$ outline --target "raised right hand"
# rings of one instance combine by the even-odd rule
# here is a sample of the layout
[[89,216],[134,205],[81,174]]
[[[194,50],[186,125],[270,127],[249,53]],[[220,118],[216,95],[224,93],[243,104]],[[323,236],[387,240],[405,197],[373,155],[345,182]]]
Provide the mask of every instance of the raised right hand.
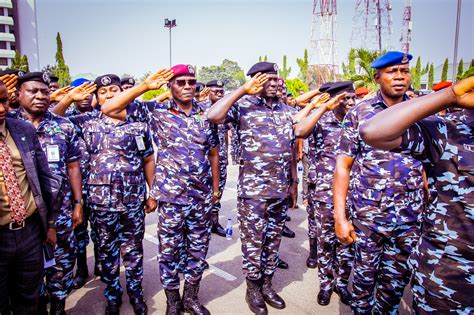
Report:
[[267,74],[258,72],[257,74],[244,84],[244,89],[247,94],[249,94],[253,95],[258,93],[263,90],[263,85],[268,81],[268,77]]
[[173,76],[173,72],[174,71],[169,68],[165,68],[158,70],[156,73],[152,74],[145,79],[144,83],[148,89],[149,90],[156,90],[162,87],[163,85],[168,83],[169,81]]
[[456,102],[457,106],[468,109],[474,109],[474,76],[472,76],[462,80],[453,86],[452,85],[452,89],[456,98]]

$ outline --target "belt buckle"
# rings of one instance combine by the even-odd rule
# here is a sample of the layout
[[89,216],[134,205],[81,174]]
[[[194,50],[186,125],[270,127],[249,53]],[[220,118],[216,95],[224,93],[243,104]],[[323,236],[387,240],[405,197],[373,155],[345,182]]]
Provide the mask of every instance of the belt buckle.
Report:
[[20,230],[23,228],[24,228],[25,224],[25,221],[23,221],[22,224],[18,225],[18,227],[14,227],[13,224],[17,224],[14,222],[10,222],[9,225],[9,229],[13,231]]

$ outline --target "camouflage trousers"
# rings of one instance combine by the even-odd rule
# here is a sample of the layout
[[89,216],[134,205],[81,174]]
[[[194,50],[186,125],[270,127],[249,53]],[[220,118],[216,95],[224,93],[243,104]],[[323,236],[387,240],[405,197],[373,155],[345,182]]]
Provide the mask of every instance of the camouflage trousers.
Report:
[[233,125],[231,128],[230,147],[231,156],[233,164],[239,164],[239,149],[240,149],[238,137],[236,129]]
[[123,291],[120,284],[120,257],[125,268],[126,283],[127,293],[130,298],[139,298],[143,296],[142,282],[143,278],[143,255],[144,221],[145,215],[143,203],[133,203],[124,205],[127,209],[126,211],[111,211],[106,207],[99,206],[95,205],[91,208],[94,218],[98,241],[99,249],[99,257],[102,267],[103,278],[106,285],[104,292],[104,296],[110,301],[117,301],[122,295]]
[[275,271],[278,259],[283,227],[287,216],[287,212],[289,205],[289,198],[277,199],[268,199],[238,198],[238,217],[240,225],[240,236],[242,245],[243,263],[243,272],[246,277],[251,280],[257,280],[263,275],[272,275]]
[[199,284],[203,273],[207,264],[205,260],[208,251],[211,229],[211,215],[210,196],[206,202],[195,200],[189,204],[182,205],[164,202],[159,202],[158,207],[158,229],[157,233],[159,241],[158,250],[158,258],[160,273],[160,279],[164,288],[169,289],[178,289],[180,284],[179,279],[178,272],[182,271],[184,275],[185,281],[191,284]]
[[[390,232],[384,235],[378,233],[367,235],[355,226],[355,230],[360,240],[354,244],[354,261],[353,265],[354,275],[353,281],[352,306],[353,312],[357,314],[372,313],[372,309],[378,314],[397,314],[398,306],[403,295],[404,288],[409,282],[411,275],[407,262],[409,256],[418,242],[420,235],[420,225],[415,222],[405,225],[397,226]],[[364,225],[369,226],[375,222],[365,222]],[[374,290],[376,291],[374,301]]]
[[317,241],[318,273],[321,290],[328,290],[332,288],[335,280],[335,285],[340,288],[347,288],[349,278],[351,271],[354,256],[352,246],[344,245],[339,242],[336,237],[334,225],[334,215],[333,204],[315,201],[317,221]]
[[[82,254],[86,253],[86,250],[89,243],[89,239],[91,239],[94,244],[94,247],[97,246],[97,241],[96,230],[94,227],[93,216],[91,213],[90,208],[87,203],[84,203],[83,210],[83,222],[74,229],[74,233],[76,238],[77,248],[77,254]],[[88,226],[90,222],[90,238],[89,237]],[[86,197],[83,198],[86,200]]]
[[315,184],[312,183],[308,185],[308,190],[307,194],[308,202],[306,209],[308,216],[308,237],[311,238],[317,238],[317,218],[315,214],[315,201],[313,198],[315,190]]
[[[219,164],[220,171],[219,186],[219,191],[221,198],[226,184],[227,176],[227,160],[226,158],[225,163],[220,157]],[[221,210],[221,205],[220,200],[212,206],[212,211],[213,213],[217,213]]]
[[45,269],[45,286],[43,286],[41,290],[43,296],[45,293],[45,289],[48,291],[51,297],[62,300],[66,298],[72,290],[73,278],[73,272],[76,256],[76,245],[74,232],[72,228],[73,224],[72,219],[72,194],[70,190],[66,194],[62,204],[60,213],[56,221],[56,229],[57,243],[54,251],[55,265]]
[[414,300],[413,305],[416,314],[474,314],[474,300],[471,296],[474,291],[474,283],[472,276],[474,273],[474,258],[472,248],[469,244],[460,242],[455,240],[446,242],[445,239],[436,238],[436,235],[427,235],[422,237],[415,250],[410,257],[409,264],[413,271],[412,284],[412,288]]

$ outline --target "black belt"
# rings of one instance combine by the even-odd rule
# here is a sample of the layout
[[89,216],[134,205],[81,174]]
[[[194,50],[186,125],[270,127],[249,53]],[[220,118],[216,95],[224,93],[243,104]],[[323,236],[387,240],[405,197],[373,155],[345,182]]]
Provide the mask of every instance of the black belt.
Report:
[[22,224],[19,224],[15,222],[10,222],[9,224],[1,225],[0,226],[0,230],[13,230],[11,231],[19,230],[23,229],[27,224],[30,224],[38,219],[39,215],[37,212],[35,212],[29,217],[24,220]]

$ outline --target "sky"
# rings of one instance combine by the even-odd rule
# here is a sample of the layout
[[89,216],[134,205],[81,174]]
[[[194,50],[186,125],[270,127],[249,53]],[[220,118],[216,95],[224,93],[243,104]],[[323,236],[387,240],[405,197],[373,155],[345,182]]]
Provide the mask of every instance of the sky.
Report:
[[[307,0],[133,0],[36,0],[40,67],[55,63],[56,41],[56,32],[61,32],[65,60],[70,68],[71,76],[89,72],[99,75],[107,73],[121,74],[126,73],[139,77],[148,71],[153,71],[169,66],[169,30],[164,27],[164,18],[177,19],[177,27],[172,30],[172,64],[187,63],[199,67],[220,64],[224,58],[236,61],[245,71],[258,61],[259,56],[267,55],[269,60],[282,65],[283,55],[287,55],[288,63],[292,70],[289,77],[296,77],[299,71],[295,58],[302,58],[305,49],[310,47],[313,1]],[[446,57],[453,58],[457,0],[411,0],[413,27],[410,53],[416,57],[421,56],[423,63],[433,62],[435,67],[443,62]],[[356,0],[338,0],[336,21],[337,63],[345,62],[350,46],[360,46],[361,41],[356,38],[351,42]],[[474,0],[462,0],[458,61],[462,57],[466,62],[474,58]],[[391,0],[393,21],[391,41],[391,49],[400,50],[400,37],[404,0]]]

